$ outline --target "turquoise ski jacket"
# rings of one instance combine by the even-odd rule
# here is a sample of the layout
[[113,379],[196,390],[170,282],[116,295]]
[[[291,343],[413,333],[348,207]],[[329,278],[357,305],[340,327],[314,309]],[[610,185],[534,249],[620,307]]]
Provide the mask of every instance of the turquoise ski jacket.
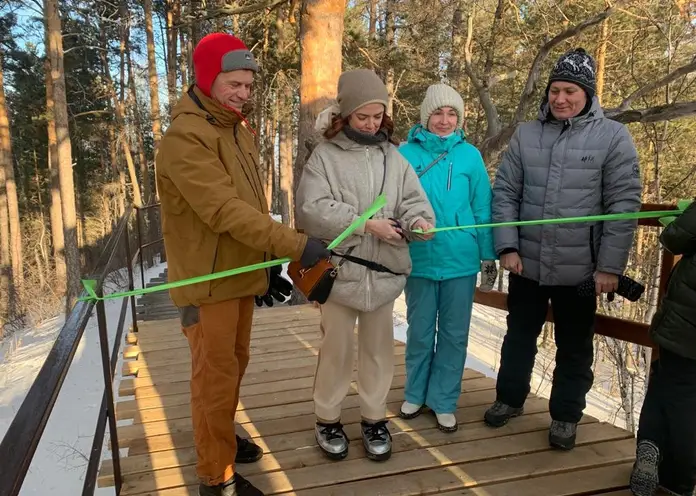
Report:
[[[457,226],[491,223],[492,191],[489,178],[480,151],[466,141],[463,130],[458,130],[448,137],[442,138],[430,132],[419,124],[410,130],[407,142],[401,145],[399,150],[415,170],[435,212],[438,227]],[[437,233],[432,240],[409,244],[413,267],[411,277],[420,277],[435,280],[445,280],[478,274],[482,260],[496,260],[491,228],[446,231]],[[424,174],[426,168],[437,160]]]

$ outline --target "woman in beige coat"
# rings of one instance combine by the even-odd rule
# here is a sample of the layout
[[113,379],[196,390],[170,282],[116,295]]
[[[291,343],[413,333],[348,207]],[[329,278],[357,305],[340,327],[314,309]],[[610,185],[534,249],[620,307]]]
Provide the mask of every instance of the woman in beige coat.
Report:
[[[349,390],[353,371],[354,327],[358,320],[358,387],[362,420],[362,439],[368,458],[379,461],[388,459],[391,454],[391,437],[386,425],[386,401],[393,377],[393,303],[403,290],[411,265],[407,240],[416,238],[411,231],[418,228],[425,230],[432,228],[435,221],[433,211],[415,173],[391,141],[394,124],[385,112],[388,98],[387,89],[376,74],[369,70],[354,70],[341,74],[338,86],[338,108],[325,110],[324,140],[315,148],[304,169],[297,193],[298,224],[307,234],[327,241],[336,237],[370,206],[380,193],[385,193],[387,205],[340,246],[339,253],[351,255],[351,262],[336,256],[332,262],[340,266],[338,276],[328,301],[321,308],[323,337],[315,379],[314,398],[317,423],[315,432],[318,445],[332,459],[342,459],[347,455],[349,443],[340,421],[341,405]],[[381,267],[365,267],[365,261],[378,263]]]

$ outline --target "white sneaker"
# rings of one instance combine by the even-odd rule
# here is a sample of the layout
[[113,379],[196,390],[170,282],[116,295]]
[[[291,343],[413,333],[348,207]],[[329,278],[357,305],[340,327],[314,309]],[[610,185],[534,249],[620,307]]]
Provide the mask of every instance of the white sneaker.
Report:
[[447,413],[443,414],[436,414],[437,421],[439,429],[444,432],[453,432],[457,430],[458,426],[455,415],[451,413]]
[[422,405],[415,404],[404,401],[401,407],[400,412],[400,417],[407,419],[411,419],[416,417],[420,414],[422,409]]

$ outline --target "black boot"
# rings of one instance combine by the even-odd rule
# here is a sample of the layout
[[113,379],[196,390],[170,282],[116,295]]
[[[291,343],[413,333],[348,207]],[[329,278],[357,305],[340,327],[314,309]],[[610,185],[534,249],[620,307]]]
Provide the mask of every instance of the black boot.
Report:
[[552,447],[566,451],[571,450],[575,447],[577,432],[577,424],[569,422],[555,421],[552,421],[549,433],[549,442]]
[[264,496],[264,493],[255,487],[248,481],[238,474],[235,474],[231,479],[222,484],[214,486],[208,486],[201,483],[199,486],[198,493],[199,496]]
[[263,450],[258,446],[252,442],[239,436],[236,436],[237,446],[237,450],[235,462],[240,464],[251,463],[255,462],[261,459],[263,455]]
[[506,425],[511,418],[517,417],[523,414],[523,408],[515,408],[505,404],[500,401],[496,401],[485,413],[484,420],[487,425],[497,428]]

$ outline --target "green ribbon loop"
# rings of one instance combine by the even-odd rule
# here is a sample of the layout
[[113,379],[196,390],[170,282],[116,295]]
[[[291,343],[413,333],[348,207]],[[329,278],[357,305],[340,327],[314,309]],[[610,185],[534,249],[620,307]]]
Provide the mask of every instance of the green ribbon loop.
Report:
[[[88,296],[79,297],[77,301],[92,301],[123,298],[133,296],[139,296],[151,293],[210,281],[277,266],[290,262],[291,258],[283,258],[259,263],[251,265],[168,283],[152,287],[123,292],[114,293],[100,297],[96,295],[96,280],[81,280]],[[334,249],[363,224],[386,205],[386,195],[379,195],[371,206],[334,240],[328,246],[329,251]]]

